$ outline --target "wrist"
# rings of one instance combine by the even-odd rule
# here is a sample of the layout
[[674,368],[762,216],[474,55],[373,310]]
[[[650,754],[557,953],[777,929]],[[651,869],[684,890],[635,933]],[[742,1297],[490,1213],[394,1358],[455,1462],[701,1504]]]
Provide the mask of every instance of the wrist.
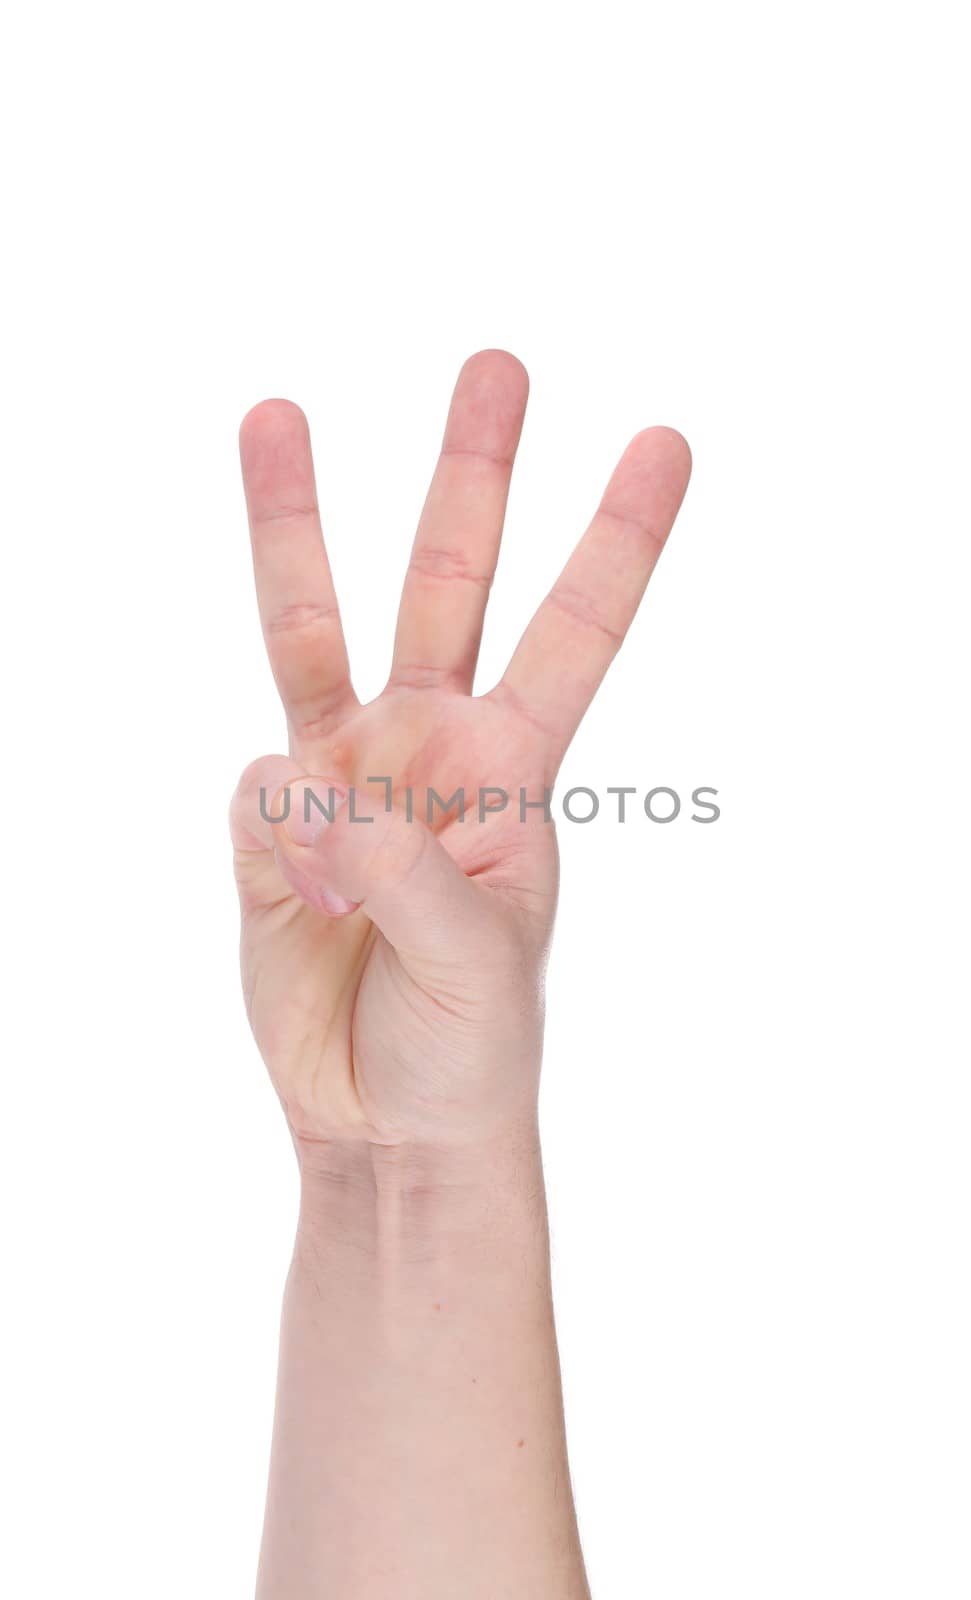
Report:
[[443,1263],[471,1258],[479,1262],[511,1237],[546,1240],[545,1194],[538,1128],[533,1116],[485,1139],[460,1146],[437,1146],[402,1143],[384,1145],[366,1141],[296,1141],[300,1175],[300,1203],[296,1258],[313,1261],[349,1254],[359,1265]]

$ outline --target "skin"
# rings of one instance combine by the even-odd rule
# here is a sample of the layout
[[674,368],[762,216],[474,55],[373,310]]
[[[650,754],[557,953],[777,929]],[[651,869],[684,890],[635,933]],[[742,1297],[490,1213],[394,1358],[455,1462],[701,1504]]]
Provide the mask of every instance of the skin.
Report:
[[[473,696],[473,676],[529,383],[521,363],[503,351],[481,351],[462,366],[405,579],[389,681],[374,702],[357,701],[321,531],[306,420],[289,401],[265,401],[244,418],[239,441],[263,634],[287,718],[290,754],[262,758],[244,771],[230,810],[242,919],[242,972],[248,1016],[295,1142],[301,1176],[301,1214],[284,1307],[276,1423],[258,1589],[260,1600],[325,1596],[575,1600],[588,1595],[570,1493],[549,1285],[548,1244],[536,1113],[543,1021],[543,979],[557,896],[556,833],[539,808],[519,815],[519,790],[540,801],[635,614],[687,486],[691,456],[679,433],[659,427],[637,434],[624,453],[583,538],[531,622],[498,686]],[[446,799],[463,787],[469,807],[465,822],[438,807],[426,826],[428,788]],[[482,788],[505,788],[511,804],[479,820],[475,799]],[[303,785],[324,801],[335,790],[333,821],[303,812]],[[394,780],[390,811],[383,785],[367,781],[381,774]],[[414,821],[404,815],[405,789],[413,791]]]

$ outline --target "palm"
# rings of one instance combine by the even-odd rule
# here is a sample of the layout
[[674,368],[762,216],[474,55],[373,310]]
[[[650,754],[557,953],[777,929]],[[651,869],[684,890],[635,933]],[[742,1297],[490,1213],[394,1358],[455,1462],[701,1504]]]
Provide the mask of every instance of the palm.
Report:
[[[379,698],[362,707],[352,692],[338,614],[318,524],[306,425],[296,407],[269,401],[248,416],[241,437],[259,599],[271,662],[289,717],[291,759],[269,758],[252,770],[247,804],[257,781],[275,791],[299,771],[384,799],[376,778],[390,778],[397,806],[411,790],[415,816],[428,819],[447,851],[490,901],[499,928],[495,969],[436,993],[438,974],[409,968],[364,913],[327,917],[281,872],[278,854],[237,828],[244,982],[253,1032],[292,1121],[310,1136],[349,1126],[401,1126],[432,1044],[474,1059],[477,1039],[522,965],[541,965],[557,892],[554,832],[536,806],[520,814],[520,790],[535,802],[553,781],[562,753],[627,628],[682,495],[688,468],[679,436],[660,429],[637,437],[614,476],[590,529],[524,637],[502,682],[486,696],[470,694],[486,596],[497,553],[508,482],[525,404],[525,375],[511,357],[489,351],[467,363],[454,396],[442,455],[422,518],[406,580],[390,682]],[[496,812],[478,813],[479,795],[504,789],[510,802]],[[443,806],[459,790],[465,795],[466,822]],[[429,789],[443,802],[428,813]]]

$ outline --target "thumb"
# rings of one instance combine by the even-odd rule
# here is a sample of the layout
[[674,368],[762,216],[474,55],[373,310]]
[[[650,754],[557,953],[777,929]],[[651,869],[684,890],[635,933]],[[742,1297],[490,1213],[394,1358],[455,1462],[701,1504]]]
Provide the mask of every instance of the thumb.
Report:
[[325,778],[308,778],[290,783],[273,808],[279,817],[290,802],[285,820],[274,830],[277,861],[291,885],[313,904],[331,910],[361,907],[399,953],[466,960],[494,920],[494,911],[487,892],[469,878],[427,826],[398,809],[385,809],[370,796]]

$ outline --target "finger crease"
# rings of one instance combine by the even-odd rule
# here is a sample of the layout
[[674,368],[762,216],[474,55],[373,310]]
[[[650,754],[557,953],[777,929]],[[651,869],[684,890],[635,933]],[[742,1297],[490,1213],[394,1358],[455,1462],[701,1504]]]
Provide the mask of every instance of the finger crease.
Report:
[[622,643],[624,634],[610,626],[597,616],[586,597],[577,591],[557,587],[549,592],[547,599],[549,603],[579,625],[591,628],[602,634],[617,645]]
[[433,579],[452,580],[456,579],[470,583],[487,591],[491,588],[493,577],[491,573],[483,575],[470,570],[468,560],[461,552],[440,548],[423,547],[414,552],[409,563],[409,570]]
[[461,671],[451,668],[424,666],[412,663],[405,663],[394,666],[389,681],[389,687],[416,689],[447,687],[463,688],[465,681],[465,676]]
[[302,603],[285,607],[268,620],[266,631],[270,636],[337,621],[339,615],[336,603],[324,604],[312,604]]
[[312,715],[306,716],[296,716],[292,704],[290,718],[293,729],[298,735],[307,738],[326,732],[333,723],[335,719],[353,700],[353,693],[349,680],[335,687],[330,693],[314,699]]
[[492,693],[505,699],[510,709],[522,720],[549,739],[555,739],[554,729],[538,714],[530,708],[520,694],[503,678]]
[[657,534],[651,526],[633,517],[616,512],[601,504],[598,512],[598,516],[609,521],[622,530],[626,530],[646,539],[660,551],[663,547],[664,537]]
[[303,518],[315,518],[319,516],[319,507],[315,501],[307,504],[292,506],[286,505],[252,515],[251,519],[254,526],[263,526]]
[[444,458],[464,458],[481,460],[501,467],[507,470],[511,469],[513,462],[512,456],[480,449],[451,447],[443,447],[440,454]]

